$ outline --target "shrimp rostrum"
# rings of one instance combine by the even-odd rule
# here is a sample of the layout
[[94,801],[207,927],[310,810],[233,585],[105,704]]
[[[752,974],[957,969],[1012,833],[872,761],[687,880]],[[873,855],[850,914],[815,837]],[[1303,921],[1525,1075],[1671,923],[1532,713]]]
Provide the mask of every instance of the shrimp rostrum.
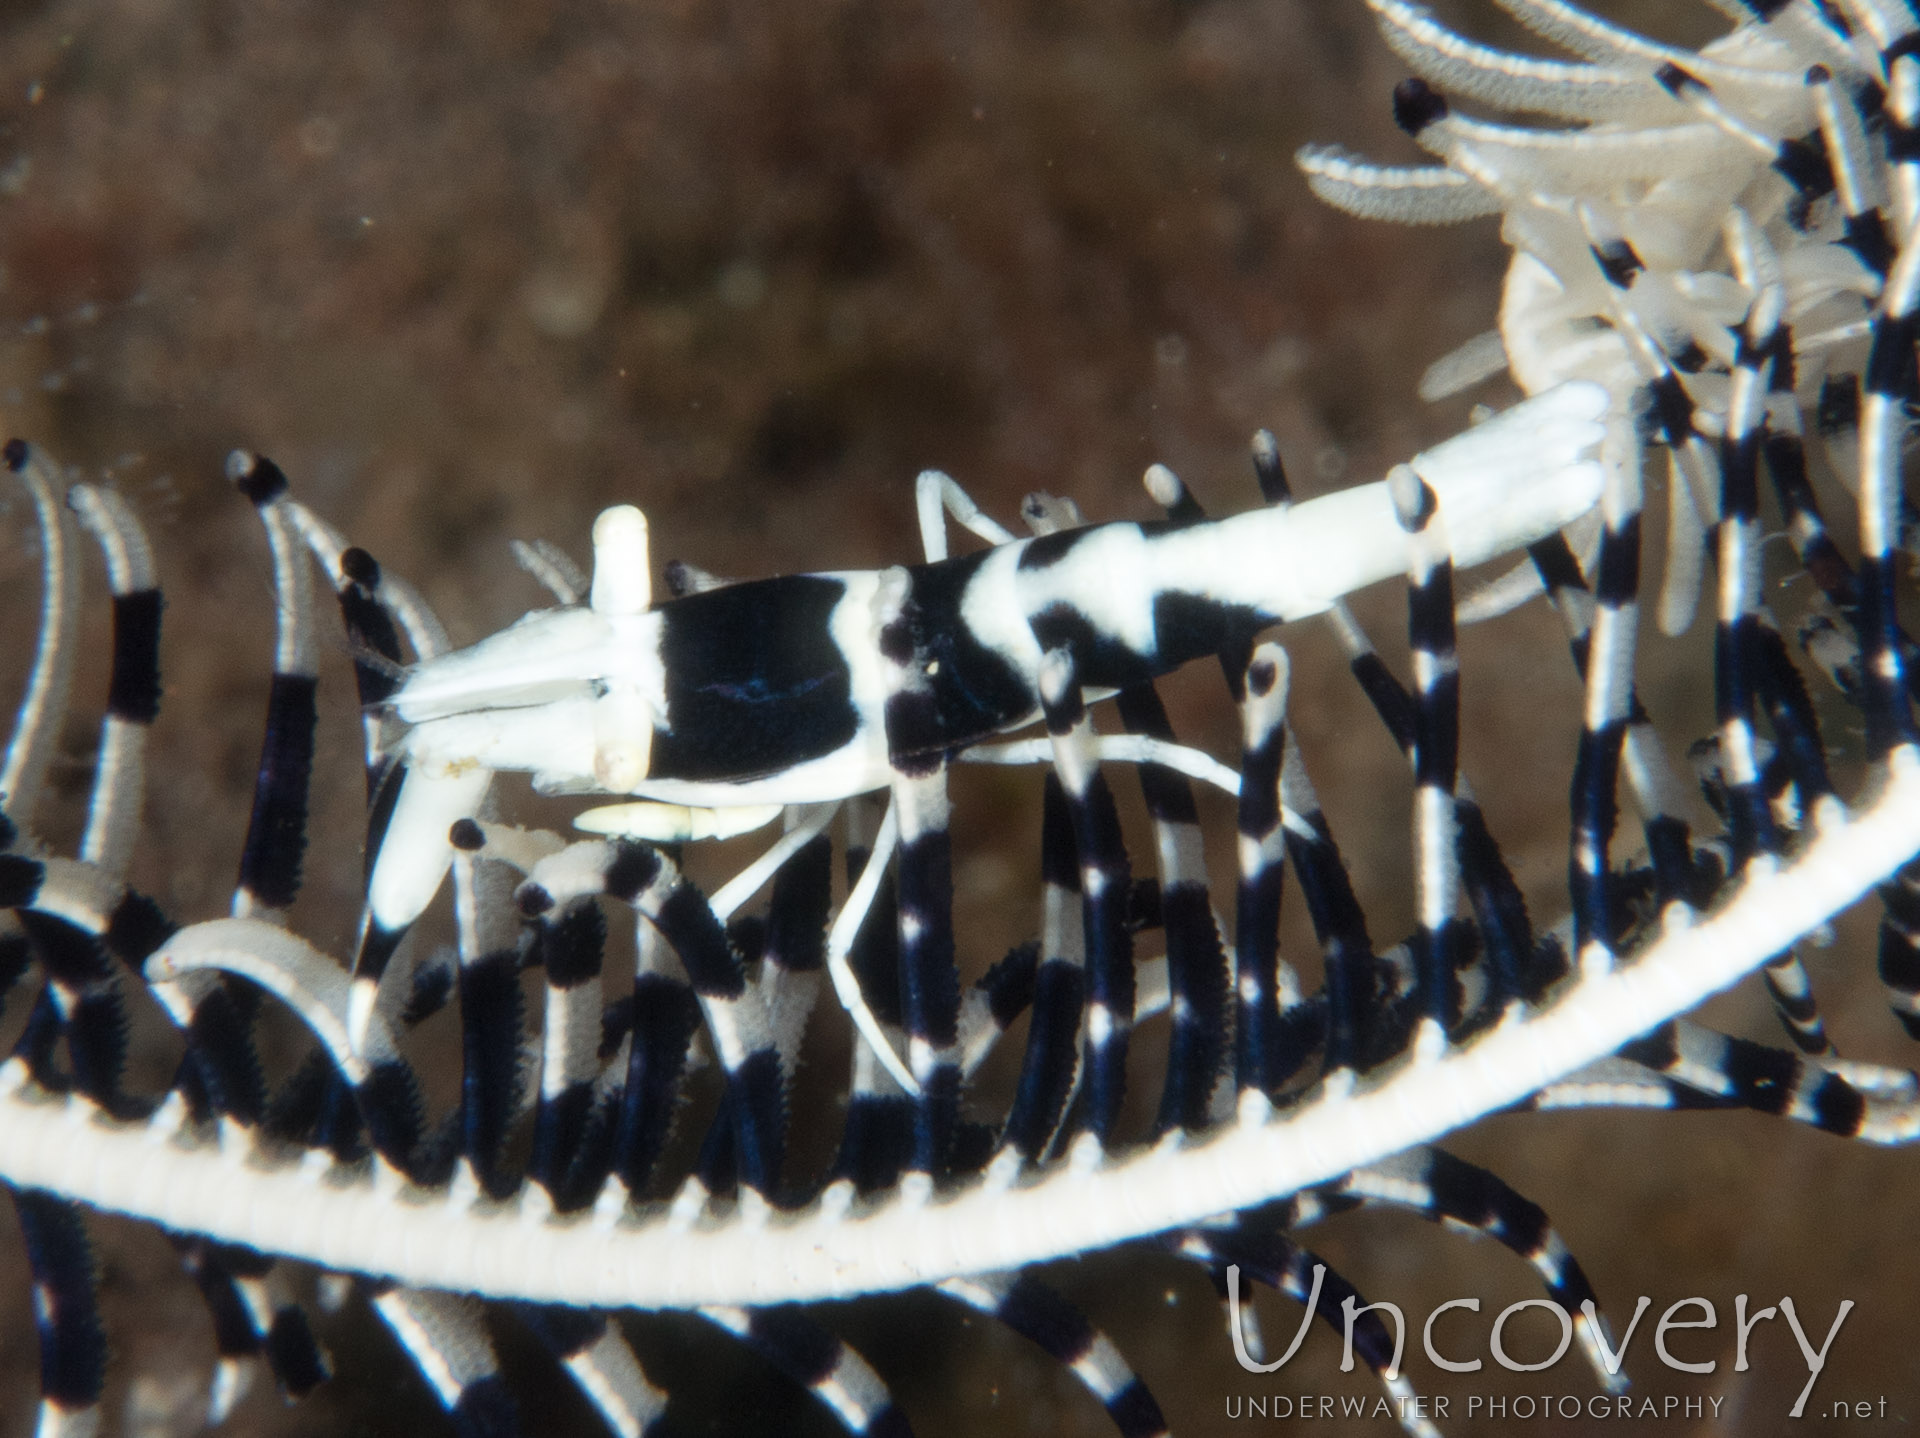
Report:
[[[952,481],[932,472],[921,477],[920,517],[929,563],[886,570],[795,575],[711,587],[653,604],[644,517],[630,506],[605,510],[594,527],[594,570],[586,602],[536,612],[475,645],[417,663],[391,696],[390,713],[407,726],[393,780],[402,785],[378,851],[355,975],[355,1029],[363,1033],[379,978],[400,937],[431,900],[453,858],[452,825],[477,812],[493,771],[527,771],[542,792],[622,794],[641,801],[592,812],[585,826],[643,838],[676,840],[741,832],[772,820],[784,806],[817,806],[889,787],[896,797],[878,843],[904,843],[937,823],[914,787],[949,757],[1040,719],[1050,661],[1080,694],[1096,699],[1247,642],[1261,628],[1322,613],[1351,591],[1408,571],[1412,535],[1385,481],[1216,521],[1113,522],[1017,539],[977,512]],[[1602,389],[1576,382],[1522,403],[1401,465],[1437,504],[1456,567],[1478,564],[1538,540],[1593,508],[1601,493]],[[947,558],[940,505],[994,546]]]

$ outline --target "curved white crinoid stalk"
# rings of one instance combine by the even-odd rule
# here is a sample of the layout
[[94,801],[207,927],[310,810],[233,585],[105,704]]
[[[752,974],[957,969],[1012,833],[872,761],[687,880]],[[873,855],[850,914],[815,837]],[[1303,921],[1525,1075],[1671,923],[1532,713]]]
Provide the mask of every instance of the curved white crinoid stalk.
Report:
[[[1413,1061],[1336,1093],[1324,1087],[1286,1113],[1243,1103],[1240,1122],[1197,1141],[1174,1138],[1134,1155],[1109,1159],[1085,1136],[1071,1159],[1023,1180],[1015,1167],[997,1165],[981,1179],[937,1199],[906,1185],[870,1207],[851,1208],[838,1188],[801,1213],[772,1215],[756,1204],[682,1223],[666,1213],[599,1223],[587,1214],[555,1219],[544,1204],[484,1203],[457,1189],[403,1192],[346,1170],[332,1175],[240,1145],[215,1150],[166,1132],[107,1120],[82,1099],[49,1097],[26,1083],[17,1063],[0,1070],[0,1176],[14,1184],[51,1188],[98,1207],[343,1270],[391,1276],[411,1285],[538,1301],[646,1307],[788,1302],[890,1290],[1095,1249],[1272,1200],[1427,1140],[1520,1099],[1590,1063],[1767,962],[1785,934],[1816,929],[1920,848],[1920,756],[1902,748],[1872,806],[1819,836],[1792,864],[1776,871],[1761,865],[1725,908],[1695,926],[1679,928],[1610,974],[1579,979],[1536,1015],[1514,1017],[1481,1039],[1428,1062]],[[1871,1102],[1860,1136],[1885,1143],[1914,1140],[1915,1111],[1905,1104],[1891,1123],[1876,1123]],[[189,928],[158,956],[164,967],[169,949],[209,949]]]

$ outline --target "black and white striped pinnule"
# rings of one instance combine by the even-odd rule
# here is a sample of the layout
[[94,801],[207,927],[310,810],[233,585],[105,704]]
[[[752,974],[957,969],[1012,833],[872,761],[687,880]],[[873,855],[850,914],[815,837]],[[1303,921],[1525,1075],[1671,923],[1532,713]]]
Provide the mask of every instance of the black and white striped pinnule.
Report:
[[1132,874],[1111,792],[1099,771],[1093,748],[1091,722],[1083,701],[1077,667],[1069,648],[1051,649],[1041,671],[1042,699],[1078,863],[1087,979],[1085,1018],[1087,1119],[1090,1130],[1103,1145],[1115,1137],[1125,1093],[1127,1056],[1135,1003],[1135,979],[1131,937],[1126,925],[1126,905]]
[[945,1280],[937,1286],[938,1291],[988,1315],[1038,1345],[1072,1374],[1105,1408],[1121,1438],[1160,1438],[1169,1428],[1156,1402],[1108,1337],[1093,1326],[1076,1308],[1039,1280],[1029,1275],[986,1274]]
[[1399,467],[1388,477],[1397,520],[1409,535],[1409,639],[1416,681],[1412,753],[1415,783],[1415,825],[1418,926],[1414,940],[1415,986],[1424,1016],[1442,1038],[1457,1024],[1460,1011],[1457,982],[1459,936],[1454,913],[1459,893],[1458,827],[1455,812],[1459,735],[1459,681],[1455,642],[1452,568],[1444,520],[1432,490],[1410,468]]
[[939,660],[929,657],[926,617],[915,607],[906,571],[894,571],[882,579],[879,597],[880,648],[887,675],[886,725],[892,769],[891,808],[898,831],[896,870],[900,1021],[906,1037],[908,1070],[916,1084],[912,1170],[929,1175],[942,1171],[950,1161],[959,1097],[959,979],[955,961],[952,860],[945,754],[916,752],[913,737],[937,729],[931,681],[938,678]]
[[1542,1210],[1488,1170],[1435,1147],[1423,1146],[1351,1173],[1294,1201],[1287,1226],[1294,1232],[1355,1205],[1410,1211],[1432,1222],[1493,1239],[1523,1259],[1540,1275],[1550,1300],[1570,1317],[1576,1337],[1598,1380],[1608,1391],[1619,1392],[1628,1386],[1620,1365],[1622,1354],[1610,1351],[1594,1292],[1584,1272]]
[[664,1418],[668,1396],[646,1377],[619,1326],[611,1316],[591,1310],[551,1306],[519,1305],[513,1311],[567,1370],[616,1438],[649,1438],[671,1431]]
[[47,1193],[15,1190],[12,1195],[34,1287],[34,1305],[40,1348],[40,1407],[37,1431],[60,1438],[92,1432],[100,1421],[98,1407],[106,1381],[107,1341],[98,1310],[94,1256],[79,1206]]
[[[1224,1054],[1230,970],[1210,901],[1200,820],[1190,781],[1176,771],[1157,763],[1139,765],[1139,784],[1153,829],[1157,861],[1160,928],[1165,940],[1171,1026],[1156,1130],[1204,1128]],[[1117,695],[1117,712],[1127,731],[1172,744],[1174,735],[1164,706],[1151,685],[1132,686]]]
[[113,653],[106,708],[100,733],[95,792],[88,806],[88,828],[80,844],[80,860],[117,875],[124,875],[133,855],[143,797],[142,771],[148,732],[160,710],[159,654],[162,600],[150,544],[123,497],[109,489],[82,485],[68,491],[68,503],[79,523],[95,538],[105,559],[113,609]]
[[270,459],[237,451],[229,460],[228,476],[255,507],[267,532],[274,568],[277,638],[258,782],[244,850],[234,912],[236,917],[277,913],[290,907],[300,888],[317,717],[317,644],[310,572],[290,507],[286,476]]
[[6,467],[25,487],[33,505],[41,544],[41,598],[35,654],[0,771],[0,803],[4,803],[8,819],[7,837],[10,847],[33,833],[36,811],[45,791],[46,770],[57,740],[57,720],[64,712],[71,680],[79,606],[79,575],[71,530],[64,518],[65,481],[43,452],[22,440],[8,440],[3,451]]
[[1028,1163],[1040,1160],[1062,1122],[1082,1064],[1080,1037],[1087,998],[1085,904],[1075,836],[1064,786],[1058,773],[1048,772],[1043,789],[1041,841],[1042,917],[1039,960],[1035,975],[1032,1014],[1018,1085],[1003,1130],[1003,1142]]
[[458,1438],[494,1438],[519,1432],[518,1409],[502,1375],[480,1304],[468,1297],[381,1284],[371,1296],[372,1307],[401,1344],[448,1413]]
[[548,914],[564,914],[577,901],[600,893],[633,906],[677,954],[703,1011],[728,1080],[729,1109],[739,1181],[765,1195],[778,1188],[784,1142],[783,1093],[779,1056],[759,990],[749,985],[740,957],[705,897],[664,854],[651,847],[624,842],[593,841],[569,847],[535,864],[514,897],[523,915],[553,926]]
[[802,1313],[783,1309],[752,1310],[716,1305],[702,1309],[704,1315],[751,1347],[790,1379],[806,1388],[831,1411],[846,1432],[862,1438],[910,1438],[912,1429],[881,1378],[859,1354]]
[[219,1426],[251,1388],[258,1368],[264,1363],[285,1397],[304,1399],[331,1375],[329,1365],[302,1306],[288,1296],[288,1285],[270,1257],[193,1238],[177,1238],[183,1264],[195,1280],[211,1318],[218,1355],[205,1418],[209,1426]]
[[[1343,1346],[1342,1371],[1351,1371],[1356,1358],[1377,1377],[1393,1402],[1389,1412],[1400,1415],[1400,1427],[1411,1438],[1437,1438],[1438,1433],[1401,1368],[1407,1338],[1403,1319],[1392,1308],[1365,1302],[1351,1283],[1312,1252],[1279,1233],[1245,1228],[1184,1230],[1167,1238],[1175,1253],[1206,1266],[1226,1295],[1229,1334],[1243,1366],[1256,1373],[1278,1369],[1298,1348],[1314,1318],[1340,1334]],[[1275,1289],[1304,1307],[1292,1345],[1280,1359],[1266,1360],[1262,1342],[1249,1352],[1246,1339],[1260,1330],[1248,1321],[1253,1283]],[[1392,1329],[1379,1315],[1384,1308],[1398,1320]],[[1244,1280],[1248,1289],[1244,1307],[1240,1288]]]
[[1288,737],[1285,721],[1289,680],[1288,657],[1278,645],[1265,645],[1255,651],[1244,680],[1242,774],[1237,818],[1239,867],[1235,912],[1236,1040],[1236,1090],[1264,1099],[1277,1092],[1301,1065],[1305,1055],[1290,1052],[1282,1013],[1298,996],[1283,989],[1278,957],[1278,934],[1286,849],[1281,780]]
[[584,900],[567,904],[545,920],[538,930],[538,960],[546,976],[539,1088],[528,1173],[543,1185],[560,1209],[576,1209],[591,1201],[612,1167],[612,1110],[599,1090],[604,1001],[601,973],[607,936],[605,919],[597,904]]

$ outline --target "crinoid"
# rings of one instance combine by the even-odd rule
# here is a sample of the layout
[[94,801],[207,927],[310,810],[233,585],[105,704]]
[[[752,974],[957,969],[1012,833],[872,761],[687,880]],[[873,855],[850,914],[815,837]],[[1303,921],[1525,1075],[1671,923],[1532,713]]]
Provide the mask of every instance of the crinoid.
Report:
[[[561,839],[579,808],[504,782],[449,829],[405,819],[406,785],[427,763],[500,752],[499,711],[618,695],[598,671],[564,696],[479,652],[463,671],[422,596],[301,503],[272,461],[241,452],[227,466],[268,532],[275,645],[251,803],[203,820],[158,747],[203,718],[163,688],[161,662],[248,629],[249,613],[159,631],[167,554],[113,487],[74,484],[32,445],[5,452],[35,511],[45,597],[1,779],[8,1061],[0,1069],[0,1160],[33,1276],[46,1431],[186,1431],[203,1419],[336,1426],[340,1409],[274,1407],[269,1388],[343,1390],[358,1421],[399,1429],[439,1405],[462,1431],[598,1431],[715,1423],[756,1431],[957,1432],[982,1422],[1199,1432],[1306,1390],[1430,1431],[1412,1391],[1449,1397],[1441,1429],[1564,1411],[1769,1418],[1835,1400],[1855,1329],[1841,1331],[1818,1389],[1778,1320],[1749,1338],[1756,1367],[1733,1369],[1733,1293],[1786,1308],[1746,1251],[1668,1287],[1646,1257],[1710,1234],[1767,1245],[1786,1202],[1753,1172],[1691,1191],[1722,1154],[1778,1148],[1866,1251],[1811,1253],[1835,1286],[1785,1291],[1817,1346],[1841,1297],[1898,1340],[1898,1304],[1847,1284],[1903,1258],[1874,1238],[1894,1217],[1900,1167],[1849,1168],[1857,1146],[1907,1143],[1920,1129],[1914,1076],[1864,1059],[1855,993],[1876,949],[1897,1015],[1914,1025],[1920,792],[1904,594],[1902,451],[1914,383],[1913,66],[1905,25],[1864,6],[1790,5],[1697,54],[1646,44],[1557,2],[1508,4],[1585,62],[1531,62],[1473,45],[1383,0],[1389,38],[1429,80],[1402,86],[1397,115],[1446,166],[1397,171],[1315,151],[1302,162],[1336,203],[1409,220],[1505,214],[1517,258],[1500,330],[1434,371],[1435,395],[1511,372],[1534,400],[1404,467],[1349,522],[1292,495],[1272,437],[1255,439],[1253,487],[1213,507],[1315,532],[1343,578],[1308,594],[1328,615],[1257,636],[1215,585],[1096,573],[1074,504],[1038,493],[1019,507],[1037,540],[1019,564],[1055,602],[1026,607],[1044,735],[916,744],[1007,627],[954,595],[985,563],[876,579],[870,641],[891,769],[878,796],[787,806],[785,837],[708,842],[738,810],[648,811],[654,838]],[[663,679],[768,713],[730,741],[756,755],[790,731],[819,584],[730,585],[684,563],[666,571],[680,615],[753,611],[752,632],[706,621]],[[554,545],[522,548],[521,565],[583,621],[647,609],[645,531],[616,509],[597,528],[591,581]],[[905,233],[951,269],[968,261],[904,186],[856,172],[826,251],[870,278]],[[1638,635],[1641,474],[1663,450],[1674,462],[1663,627],[1683,632],[1701,573],[1716,572],[1714,645]],[[573,233],[520,296],[547,341],[580,340],[617,287],[603,242]],[[78,579],[87,548],[103,553],[114,613],[105,719],[85,764],[65,760],[68,683],[87,628]],[[848,446],[820,394],[769,401],[749,450],[798,515],[792,487]],[[373,876],[451,861],[452,891],[407,938],[376,903],[350,987],[361,832]],[[1542,1286],[1568,1316],[1565,1368],[1513,1373],[1487,1357],[1493,1315]],[[1146,472],[1167,528],[1094,532],[1249,566],[1179,477]],[[127,1253],[183,1267],[209,1316],[115,1312]],[[1429,84],[1594,123],[1533,135],[1461,120]],[[1526,566],[1465,601],[1457,636],[1452,558],[1531,542]],[[925,557],[944,550],[940,501],[992,545],[1015,542],[936,475],[921,484]],[[1388,1375],[1395,1333],[1378,1311],[1353,1325],[1360,1374],[1339,1371],[1343,1298],[1404,1306],[1407,1373]],[[1722,1320],[1711,1349],[1650,1332],[1668,1306],[1709,1290]],[[721,307],[761,305],[776,259],[706,266]],[[456,507],[416,492],[405,523],[356,536],[387,561]],[[1484,1323],[1445,1318],[1437,1343],[1482,1365],[1465,1377],[1422,1356],[1427,1314],[1473,1294]],[[1521,447],[1544,483],[1474,510],[1460,476],[1509,475]],[[594,732],[589,777],[639,782],[655,761]],[[462,642],[527,607],[492,565]],[[1496,1239],[1461,1265],[1443,1237],[1393,1232],[1409,1213]],[[1597,518],[1529,530],[1514,511],[1598,495]],[[1157,688],[1135,669],[1178,637],[1203,658]],[[1765,971],[1781,1026],[1713,993]],[[860,562],[814,525],[795,568]],[[1171,330],[1150,346],[1159,384],[1194,361]],[[1271,1378],[1236,1367],[1275,1357],[1298,1322],[1310,1348]],[[347,642],[317,616],[313,565],[338,596]],[[343,143],[323,114],[296,131],[309,159]],[[1366,637],[1406,625],[1409,680]],[[575,444],[585,398],[556,404],[553,435]],[[610,40],[580,52],[585,74],[620,72]],[[1506,1332],[1537,1363],[1557,1326]],[[1217,1296],[1271,1294],[1224,1326]],[[1343,600],[1358,570],[1405,579]],[[488,698],[446,699],[478,662]],[[147,1334],[185,1332],[156,1373]],[[1794,554],[1762,565],[1776,515]],[[119,1235],[103,1275],[88,1235]]]

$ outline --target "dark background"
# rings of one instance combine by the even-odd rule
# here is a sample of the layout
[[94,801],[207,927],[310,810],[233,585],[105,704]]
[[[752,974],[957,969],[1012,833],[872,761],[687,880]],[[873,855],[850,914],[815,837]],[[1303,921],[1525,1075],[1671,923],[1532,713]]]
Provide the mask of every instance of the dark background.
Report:
[[[593,513],[618,500],[647,509],[657,551],[733,576],[913,559],[912,474],[944,466],[1002,519],[1034,487],[1074,496],[1092,518],[1151,515],[1138,473],[1164,460],[1219,512],[1252,502],[1245,441],[1271,426],[1305,494],[1365,479],[1464,423],[1468,399],[1431,409],[1412,398],[1422,368],[1492,322],[1504,256],[1493,221],[1437,232],[1348,221],[1311,198],[1290,157],[1310,139],[1410,160],[1386,112],[1400,74],[1357,0],[940,4],[940,0],[412,6],[105,1],[0,7],[0,417],[133,500],[152,531],[168,593],[166,689],[138,881],[183,920],[224,913],[246,812],[272,646],[269,571],[256,521],[219,475],[236,444],[276,456],[306,500],[422,588],[461,641],[488,633],[540,601],[506,556],[507,537],[547,537],[583,556]],[[1641,1293],[1656,1300],[1633,1345],[1637,1392],[1723,1397],[1724,1431],[1777,1432],[1806,1370],[1782,1324],[1760,1330],[1752,1373],[1730,1373],[1732,1296],[1793,1297],[1818,1337],[1842,1296],[1857,1300],[1814,1401],[1886,1397],[1889,1420],[1919,1410],[1909,1158],[1866,1151],[1753,1116],[1602,1115],[1498,1118],[1449,1142],[1548,1207],[1620,1324]],[[1465,763],[1540,919],[1563,909],[1567,774],[1578,701],[1554,619],[1538,605],[1465,638]],[[1021,1341],[921,1294],[820,1310],[874,1360],[925,1434],[1107,1432],[1098,1405]],[[1365,1374],[1341,1375],[1328,1333],[1275,1379],[1239,1371],[1204,1279],[1161,1256],[1128,1251],[1048,1270],[1116,1337],[1183,1433],[1225,1432],[1228,1396],[1378,1392]],[[1409,916],[1405,768],[1356,695],[1325,634],[1296,632],[1293,720],[1379,938],[1403,934]],[[164,1239],[137,1224],[98,1223],[115,1364],[109,1430],[134,1396],[160,1411],[190,1412],[212,1354],[205,1320]],[[1479,1295],[1486,1309],[1451,1330],[1482,1344],[1493,1313],[1539,1286],[1506,1252],[1384,1213],[1336,1221],[1312,1241],[1370,1297],[1400,1300],[1417,1326],[1437,1301]],[[977,972],[1037,922],[1034,778],[1000,773],[957,790],[962,949]],[[832,1431],[821,1411],[693,1320],[642,1318],[630,1325],[643,1357],[696,1431]],[[323,1324],[342,1376],[302,1409],[256,1393],[236,1432],[439,1432],[424,1389],[358,1303]],[[300,931],[344,955],[355,923],[357,744],[343,645],[330,640],[322,781]],[[1811,961],[1846,1051],[1902,1059],[1870,974],[1869,925]],[[0,1432],[31,1431],[34,1349],[24,1268],[0,1231]],[[1709,724],[1702,636],[1648,646],[1643,692],[1677,752]],[[103,665],[83,663],[45,837],[70,846],[82,815]],[[0,656],[16,687],[30,648],[38,556],[26,506],[11,501],[0,545],[11,623]],[[1698,1293],[1716,1302],[1723,1328],[1677,1339],[1680,1355],[1720,1357],[1715,1376],[1668,1374],[1651,1357],[1652,1325],[1669,1302]],[[1210,673],[1172,687],[1181,733],[1231,757],[1237,727]],[[1573,1356],[1535,1379],[1410,1372],[1424,1392],[1593,1393]],[[582,1428],[582,1405],[509,1334],[509,1360],[530,1377],[529,1431]],[[1697,44],[1719,27],[1706,5],[1611,10]],[[1388,653],[1400,653],[1401,597],[1388,585],[1359,606]],[[1763,999],[1743,992],[1712,1011],[1723,1024],[1772,1037]],[[824,1050],[811,1080],[829,1132],[842,1059]],[[1309,984],[1318,969],[1294,896],[1284,937]],[[1445,6],[1447,16],[1512,44],[1515,32],[1478,8]],[[1267,1329],[1290,1335],[1297,1311],[1273,1303]],[[96,572],[91,646],[105,643]]]

